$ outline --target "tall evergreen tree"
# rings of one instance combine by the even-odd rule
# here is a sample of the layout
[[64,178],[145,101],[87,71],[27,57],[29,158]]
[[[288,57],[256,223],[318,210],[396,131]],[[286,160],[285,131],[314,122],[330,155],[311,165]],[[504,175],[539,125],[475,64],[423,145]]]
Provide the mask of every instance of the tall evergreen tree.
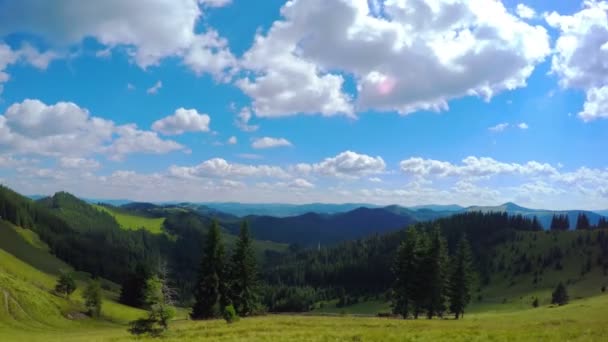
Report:
[[452,261],[452,267],[449,284],[449,291],[450,311],[455,314],[455,318],[459,319],[460,316],[464,317],[464,310],[470,301],[471,300],[472,280],[473,265],[472,264],[472,255],[469,243],[465,235],[463,235],[457,247],[457,249]]
[[139,262],[136,267],[134,272],[130,273],[126,278],[122,286],[119,301],[124,304],[137,307],[143,307],[145,304],[145,292],[147,281],[152,275],[150,267],[143,263]]
[[414,296],[413,292],[415,289],[415,279],[417,275],[418,259],[417,260],[416,250],[418,243],[418,237],[417,230],[413,227],[407,230],[406,239],[400,244],[393,268],[393,271],[396,279],[392,291],[392,309],[394,313],[406,318],[412,313]]
[[563,305],[567,304],[569,300],[569,298],[566,287],[561,281],[556,287],[553,292],[552,295],[552,304]]
[[430,289],[429,284],[433,279],[432,274],[428,270],[430,264],[429,255],[430,242],[428,233],[421,231],[416,240],[414,251],[414,256],[415,260],[414,267],[415,271],[412,275],[412,287],[411,294],[412,314],[416,320],[420,314],[424,312],[428,305],[430,294]]
[[590,222],[586,214],[584,213],[579,213],[578,217],[577,218],[576,229],[579,230],[586,230],[590,229]]
[[429,297],[427,301],[426,312],[429,319],[436,315],[442,317],[446,309],[448,279],[447,274],[448,258],[447,243],[444,237],[442,236],[437,226],[430,234],[430,241],[427,260],[428,266],[426,269],[429,275],[430,281],[427,285],[429,289]]
[[191,314],[191,319],[207,319],[221,316],[226,299],[225,296],[224,248],[219,227],[218,222],[214,220],[209,230],[202,260],[199,270],[198,279],[194,292],[195,302]]
[[241,316],[247,316],[253,314],[259,306],[259,300],[258,277],[255,253],[247,222],[245,220],[240,229],[239,238],[235,247],[230,266],[230,298],[237,313]]
[[608,228],[608,221],[605,217],[601,217],[598,222],[597,228],[601,229],[605,229]]

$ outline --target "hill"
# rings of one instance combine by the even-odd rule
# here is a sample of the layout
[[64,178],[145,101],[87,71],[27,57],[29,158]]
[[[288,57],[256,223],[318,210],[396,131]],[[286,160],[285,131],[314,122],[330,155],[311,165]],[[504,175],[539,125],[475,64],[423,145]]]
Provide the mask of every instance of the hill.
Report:
[[[159,234],[163,232],[163,225],[165,218],[163,217],[151,217],[141,213],[148,210],[152,211],[157,208],[155,205],[145,207],[149,209],[143,209],[139,205],[136,209],[126,210],[108,205],[94,205],[92,206],[101,212],[109,214],[109,216],[113,217],[121,228],[131,230],[143,229],[154,234]],[[134,208],[132,205],[130,208]]]
[[406,213],[396,213],[380,208],[366,208],[362,207],[345,213],[326,215],[314,213],[309,213],[302,215],[289,217],[249,216],[245,218],[249,223],[254,236],[260,239],[311,246],[331,244],[342,241],[360,238],[374,234],[380,234],[400,229],[416,221],[412,216]]
[[202,206],[239,217],[254,216],[265,216],[282,217],[299,216],[307,213],[332,214],[347,212],[362,207],[371,208],[375,208],[380,206],[369,204],[352,203],[338,204],[315,203],[305,204],[291,204],[269,203],[236,203],[232,202],[224,203],[217,203],[209,202],[199,204]]
[[549,228],[553,215],[567,215],[570,221],[571,229],[573,229],[576,223],[577,217],[580,213],[587,215],[591,224],[595,225],[602,216],[596,212],[584,210],[563,210],[559,211],[540,209],[533,209],[522,207],[513,203],[509,202],[498,206],[474,206],[468,207],[464,210],[468,212],[473,212],[477,211],[482,212],[505,212],[511,215],[521,215],[528,218],[533,218],[535,215],[545,229]]

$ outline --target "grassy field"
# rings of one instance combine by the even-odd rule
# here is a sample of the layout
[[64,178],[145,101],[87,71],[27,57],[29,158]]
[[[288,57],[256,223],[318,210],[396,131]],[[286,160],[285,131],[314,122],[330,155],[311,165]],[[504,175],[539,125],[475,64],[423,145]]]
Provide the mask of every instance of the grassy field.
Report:
[[[421,319],[416,321],[381,318],[341,316],[331,317],[280,315],[273,315],[244,319],[231,325],[219,320],[199,322],[185,321],[174,322],[171,329],[161,341],[604,341],[608,339],[608,296],[598,296],[577,301],[562,307],[551,307],[547,306],[506,313],[481,313],[468,315],[462,320],[431,320]],[[82,322],[68,330],[59,331],[50,329],[20,331],[16,329],[0,330],[0,339],[11,341],[126,341],[135,339],[126,332],[126,326],[104,324],[97,322]],[[142,337],[140,340],[156,340]]]
[[120,226],[125,229],[129,229],[134,230],[142,228],[156,234],[163,233],[162,228],[165,218],[154,218],[142,216],[133,215],[133,214],[126,213],[103,206],[99,205],[93,205],[98,209],[106,212],[113,216]]

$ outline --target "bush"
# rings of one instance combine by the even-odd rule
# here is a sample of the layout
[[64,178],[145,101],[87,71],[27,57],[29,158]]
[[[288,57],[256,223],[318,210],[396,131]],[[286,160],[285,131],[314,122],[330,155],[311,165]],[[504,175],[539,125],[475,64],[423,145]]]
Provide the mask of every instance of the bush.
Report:
[[66,272],[61,272],[60,276],[55,287],[55,292],[60,295],[68,297],[76,290],[76,283],[71,274]]
[[236,322],[240,319],[239,318],[234,307],[230,305],[224,308],[223,316],[226,322],[229,324]]
[[537,299],[536,297],[532,303],[532,306],[535,308],[537,308],[539,305],[538,297]]

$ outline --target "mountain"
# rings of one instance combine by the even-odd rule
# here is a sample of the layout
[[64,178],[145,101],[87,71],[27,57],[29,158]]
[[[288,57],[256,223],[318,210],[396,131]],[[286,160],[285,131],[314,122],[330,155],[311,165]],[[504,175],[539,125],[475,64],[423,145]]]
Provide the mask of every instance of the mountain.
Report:
[[240,217],[251,216],[249,215],[264,216],[285,217],[301,215],[312,212],[322,214],[332,214],[346,212],[362,207],[371,208],[375,208],[380,206],[369,204],[350,203],[340,204],[336,204],[314,203],[297,205],[299,204],[262,203],[258,204],[246,203],[236,203],[232,202],[222,203],[213,203],[201,203],[199,204],[212,209]]
[[431,204],[429,205],[420,205],[409,207],[411,209],[417,210],[426,209],[434,211],[443,212],[449,211],[450,212],[458,212],[464,210],[465,208],[459,205],[454,204],[452,205],[437,205]]
[[608,217],[608,210],[594,210],[596,211],[592,211],[602,216]]
[[257,216],[252,215],[244,218],[249,222],[253,235],[258,239],[311,246],[331,244],[342,241],[355,239],[375,234],[379,234],[400,229],[417,221],[414,217],[406,213],[397,213],[381,208],[369,208],[361,207],[344,213],[332,214],[307,213],[302,215],[287,217]]
[[567,215],[569,219],[571,229],[574,229],[577,220],[577,216],[582,213],[586,215],[589,219],[591,224],[595,225],[602,216],[596,212],[584,210],[562,210],[558,211],[541,209],[533,209],[522,207],[512,202],[508,202],[498,206],[472,206],[465,209],[468,212],[505,212],[511,215],[521,215],[528,218],[536,217],[544,228],[549,229],[553,215],[557,214],[560,215]]

